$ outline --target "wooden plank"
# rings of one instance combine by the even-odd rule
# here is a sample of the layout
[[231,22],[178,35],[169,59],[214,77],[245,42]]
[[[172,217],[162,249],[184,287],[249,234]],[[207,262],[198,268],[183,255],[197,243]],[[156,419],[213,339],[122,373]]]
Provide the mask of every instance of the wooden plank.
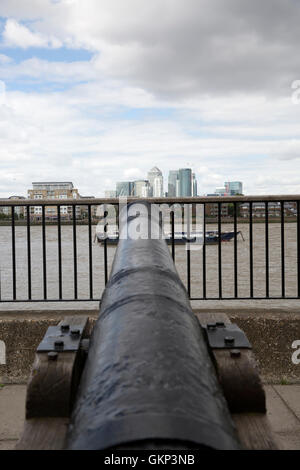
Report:
[[37,353],[33,365],[31,378],[27,388],[26,409],[26,418],[42,417],[46,416],[51,417],[65,417],[69,416],[72,405],[72,389],[71,385],[72,381],[73,368],[75,363],[75,354],[72,352],[64,352],[58,354],[57,360],[53,361],[48,360],[47,353]]
[[22,436],[16,446],[16,450],[61,450],[65,448],[65,444],[67,429],[68,431],[69,418],[31,418],[33,419],[26,420]]
[[[231,349],[215,349],[210,351],[215,364],[217,374],[230,410],[240,441],[244,449],[253,450],[273,450],[278,448],[266,415],[266,408],[265,393],[260,379],[259,372],[253,351],[248,349],[240,349],[240,354],[235,354],[231,355]],[[201,325],[209,323],[223,322],[226,324],[232,323],[225,313],[214,313],[195,313]]]
[[[211,354],[215,365],[218,377],[228,404],[229,409],[232,413],[249,412],[260,412],[264,413],[266,410],[266,401],[265,394],[253,352],[248,349],[243,349],[237,350],[233,349],[210,349]],[[226,325],[232,323],[225,313],[197,313],[196,315],[201,325],[209,323],[224,322]]]
[[[39,352],[36,354],[27,389],[26,410],[26,418],[29,419],[35,417],[68,417],[73,404],[75,390],[80,377],[74,377],[75,371],[80,369],[80,365],[82,358],[80,351],[73,351],[71,352],[64,351],[57,353],[57,360],[49,360],[48,352]],[[78,327],[86,328],[87,322],[87,317],[67,317],[57,325],[68,324],[70,329]]]
[[[58,352],[54,360],[49,359],[48,352],[37,352],[35,358],[30,377],[27,389],[26,408],[26,420],[22,436],[17,446],[18,449],[42,449],[63,448],[65,435],[69,419],[72,409],[84,364],[85,354],[80,348],[76,351],[62,351]],[[58,325],[69,324],[69,330],[83,328],[83,335],[84,337],[88,322],[88,317],[70,316],[61,321]]]
[[255,360],[253,352],[247,349],[243,349],[239,350],[239,355],[231,357],[231,350],[220,350],[214,349],[213,354],[216,365],[219,380],[224,392],[231,413],[250,412],[259,412],[264,413],[266,410],[266,398]]
[[238,414],[231,414],[236,427],[239,438],[244,448],[248,450],[275,450],[279,448],[270,426],[267,416],[263,413],[242,413]]

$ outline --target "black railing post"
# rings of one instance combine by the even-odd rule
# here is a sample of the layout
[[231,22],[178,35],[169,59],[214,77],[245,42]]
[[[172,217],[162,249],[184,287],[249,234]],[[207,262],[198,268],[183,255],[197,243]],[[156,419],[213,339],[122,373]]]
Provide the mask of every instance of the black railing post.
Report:
[[266,298],[269,298],[269,227],[268,202],[265,202],[265,262],[266,282]]
[[15,237],[15,206],[11,206],[11,217],[12,223],[11,227],[12,233],[12,271],[13,291],[13,300],[16,300],[16,256]]
[[282,295],[281,293],[282,298],[285,298],[285,248],[284,219],[284,201],[280,201],[281,213],[281,279]]
[[46,250],[46,238],[45,217],[45,206],[43,203],[42,208],[42,249],[43,269],[43,284],[44,300],[47,300],[47,262],[46,257],[47,259]]
[[107,243],[107,227],[108,225],[106,219],[108,215],[108,213],[105,208],[104,213],[104,219],[105,217],[104,224],[104,275],[105,279],[104,280],[106,286],[108,279],[108,262]]
[[76,206],[75,203],[72,207],[72,211],[73,239],[73,261],[74,269],[73,267],[74,273],[74,297],[76,301],[78,297],[78,293],[77,272],[77,243],[76,222]]
[[203,299],[206,299],[206,205],[204,202],[204,206],[203,208],[204,212],[203,217],[203,248],[202,267],[202,273],[203,295]]
[[253,298],[253,222],[252,218],[253,214],[253,209],[252,202],[250,202],[249,205],[249,259],[250,279],[250,297]]
[[90,298],[92,301],[93,297],[93,266],[92,247],[92,230],[91,211],[91,205],[88,205],[88,227],[89,247],[89,292]]
[[191,224],[190,217],[190,204],[188,204],[184,206],[187,211],[187,215],[186,220],[187,225],[186,236],[188,241],[187,241],[186,245],[187,265],[187,290],[189,298],[191,297],[191,256],[189,244],[190,232],[190,222]]
[[218,202],[218,270],[219,290],[219,299],[222,299],[222,260],[221,241],[222,237],[221,232],[221,222],[222,212],[221,214],[222,207],[222,203]]
[[238,203],[234,202],[234,235],[235,233],[234,238],[234,297],[237,298],[238,296],[238,279],[237,266],[238,268],[237,261],[237,204]]
[[30,220],[30,206],[27,206],[26,210],[26,214],[27,220],[26,219],[27,230],[27,266],[28,286],[28,298],[30,301],[32,296],[31,281],[31,241]]
[[62,253],[61,232],[61,207],[59,204],[57,207],[57,218],[58,224],[57,228],[58,232],[58,275],[59,299],[62,300]]
[[175,233],[175,217],[174,210],[171,210],[171,234],[172,252],[172,258],[175,263],[175,239],[174,241]]

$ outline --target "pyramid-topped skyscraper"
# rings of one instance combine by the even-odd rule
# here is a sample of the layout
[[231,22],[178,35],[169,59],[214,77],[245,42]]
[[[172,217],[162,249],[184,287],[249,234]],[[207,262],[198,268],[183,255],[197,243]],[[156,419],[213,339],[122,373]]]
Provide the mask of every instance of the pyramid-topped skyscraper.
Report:
[[163,176],[161,170],[157,167],[155,166],[148,172],[147,177],[149,181],[150,185],[150,197],[163,197]]

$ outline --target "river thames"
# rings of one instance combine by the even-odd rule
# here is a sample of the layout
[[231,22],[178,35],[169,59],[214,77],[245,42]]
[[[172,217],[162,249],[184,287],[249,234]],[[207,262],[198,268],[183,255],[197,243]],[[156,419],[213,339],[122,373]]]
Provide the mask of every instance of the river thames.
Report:
[[[265,224],[257,223],[253,225],[253,297],[264,297],[266,292],[265,278],[266,274],[265,253]],[[279,297],[281,293],[281,227],[279,223],[269,223],[269,297]],[[287,298],[297,296],[297,227],[295,223],[285,223],[285,292]],[[237,229],[242,231],[243,238],[239,234],[237,246],[238,297],[246,297],[250,296],[250,277],[249,224],[240,224]],[[62,289],[64,299],[72,299],[74,294],[73,231],[72,226],[64,225],[61,229],[62,253]],[[89,265],[88,226],[77,226],[77,253],[78,299],[89,299]],[[12,256],[11,227],[0,226],[1,300],[12,300]],[[46,229],[47,277],[47,300],[58,299],[58,247],[57,226],[48,225]],[[41,299],[43,295],[42,244],[42,226],[31,226],[31,249],[32,299]],[[27,299],[28,294],[27,271],[27,242],[25,226],[15,226],[16,250],[16,275],[17,299]],[[234,241],[222,243],[222,297],[234,297]],[[218,297],[218,245],[206,245],[206,297]],[[93,284],[94,298],[100,298],[104,287],[104,251],[102,246],[94,242],[96,226],[92,226]],[[203,293],[202,265],[203,253],[202,248],[191,252],[191,297],[202,297]],[[176,245],[176,254],[175,261],[178,272],[184,284],[187,285],[187,251],[183,245]],[[259,305],[298,306],[299,300],[247,301],[236,300],[230,301],[230,305]],[[12,304],[1,302],[1,310],[15,308],[22,309],[46,307],[43,303],[28,303]],[[52,307],[83,308],[95,308],[98,304],[94,302],[61,303],[55,302]],[[115,251],[115,246],[108,246],[108,273],[111,266]],[[232,224],[222,224],[222,231],[233,230]],[[208,225],[207,230],[215,230],[217,225]],[[217,300],[215,305],[220,306],[226,302]],[[205,301],[205,305],[212,305],[212,301]],[[204,305],[203,301],[198,301],[196,305]],[[52,304],[47,303],[47,309]]]

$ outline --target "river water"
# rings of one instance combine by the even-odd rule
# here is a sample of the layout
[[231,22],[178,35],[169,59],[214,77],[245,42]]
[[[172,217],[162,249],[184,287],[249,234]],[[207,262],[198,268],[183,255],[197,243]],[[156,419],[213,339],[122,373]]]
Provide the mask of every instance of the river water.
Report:
[[[2,301],[12,299],[12,258],[11,227],[0,226],[0,250],[1,310],[16,308],[27,309],[48,307],[55,308],[66,306],[70,308],[95,308],[98,303],[92,302],[62,304],[58,301],[52,304],[34,303],[9,304]],[[285,228],[285,292],[287,297],[297,296],[297,228],[295,223],[286,223]],[[265,224],[253,224],[253,284],[255,297],[265,297]],[[270,297],[277,297],[281,296],[281,225],[272,222],[269,226],[269,255]],[[46,226],[47,275],[47,295],[49,300],[58,298],[58,257],[57,226]],[[239,235],[237,244],[238,274],[238,297],[246,297],[250,296],[249,241],[249,225],[241,224],[237,229],[242,231],[244,239]],[[77,235],[78,299],[89,299],[88,234],[88,226],[77,226]],[[17,300],[27,299],[28,294],[27,271],[27,242],[25,226],[15,226],[16,246],[16,272]],[[72,299],[74,294],[73,249],[72,240],[73,226],[62,226],[62,265],[63,299]],[[43,298],[42,255],[42,226],[32,226],[31,233],[32,300]],[[222,242],[222,292],[224,297],[234,297],[234,268],[233,264],[234,242]],[[206,297],[218,297],[218,245],[206,245]],[[103,247],[93,242],[92,248],[93,258],[93,276],[94,298],[100,298],[104,287],[104,258]],[[201,248],[191,252],[191,296],[195,298],[203,295],[202,265],[203,253]],[[185,286],[187,281],[187,253],[185,246],[177,245],[175,262],[179,274]],[[274,300],[272,305],[291,307],[299,306],[299,300]],[[272,301],[248,301],[234,300],[229,304],[236,306],[237,301],[241,305],[270,305]],[[108,266],[110,270],[116,248],[108,245]],[[231,224],[222,224],[222,231],[234,229]],[[216,301],[215,306],[228,305],[225,301]],[[209,225],[207,229],[216,230],[216,225]],[[93,240],[97,227],[93,226]],[[198,306],[206,305],[202,302],[198,302]]]

